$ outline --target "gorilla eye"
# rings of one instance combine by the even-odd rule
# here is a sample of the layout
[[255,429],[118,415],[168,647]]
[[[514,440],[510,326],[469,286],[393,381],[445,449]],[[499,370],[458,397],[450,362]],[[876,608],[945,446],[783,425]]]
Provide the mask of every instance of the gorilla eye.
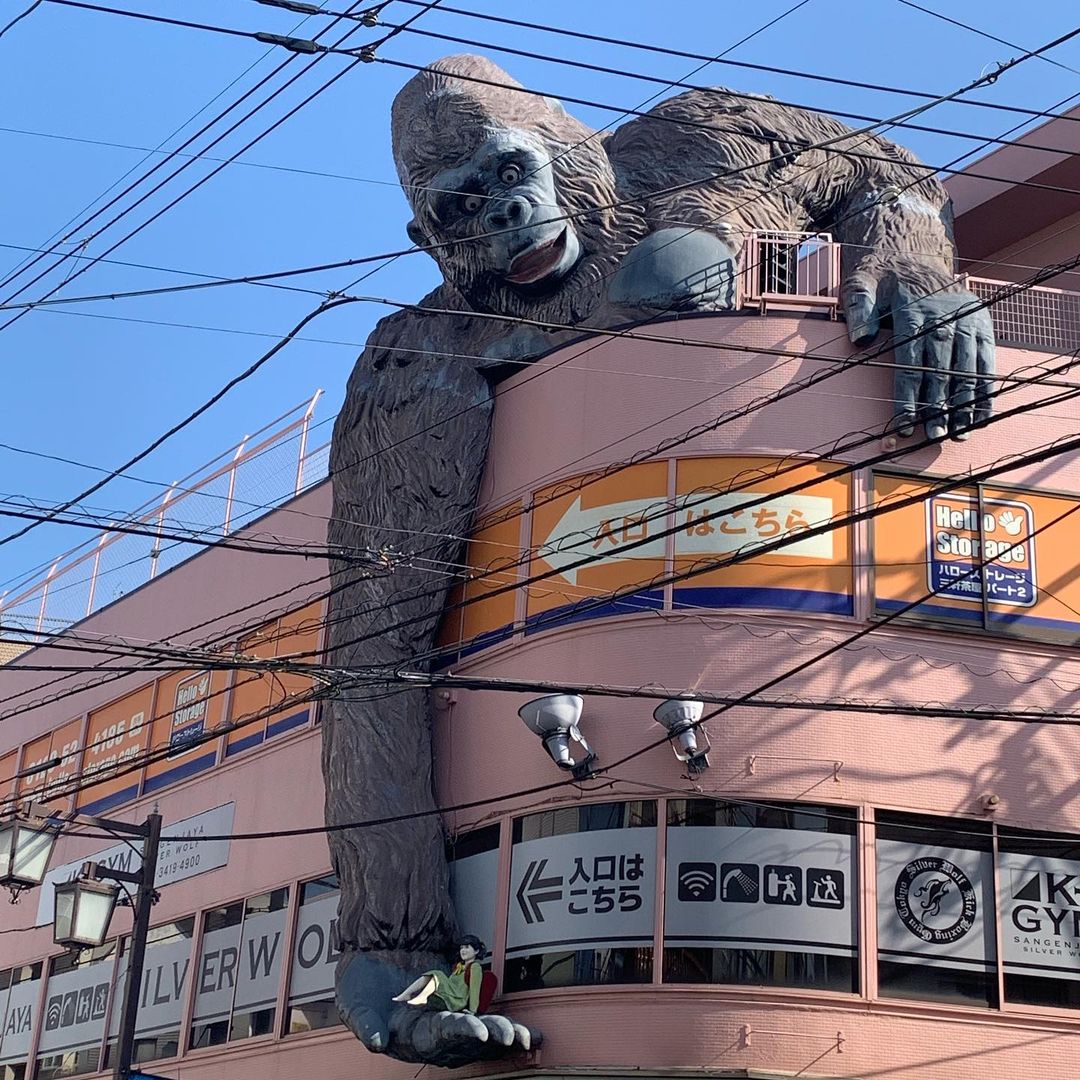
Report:
[[521,180],[523,173],[520,167],[515,164],[505,164],[500,169],[498,173],[498,178],[501,183],[507,186],[512,186],[516,184]]
[[469,214],[476,214],[481,208],[483,204],[482,198],[478,195],[474,194],[470,194],[463,197],[461,204],[464,211]]

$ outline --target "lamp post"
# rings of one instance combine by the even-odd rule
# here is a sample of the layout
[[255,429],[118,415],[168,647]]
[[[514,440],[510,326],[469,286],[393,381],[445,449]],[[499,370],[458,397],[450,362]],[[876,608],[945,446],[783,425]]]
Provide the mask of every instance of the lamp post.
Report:
[[[154,887],[162,821],[161,814],[151,812],[141,826],[81,815],[79,821],[103,828],[107,831],[144,840],[141,866],[136,872],[107,868],[93,862],[84,866],[85,875],[89,882],[98,882],[103,878],[136,885],[132,932],[117,1048],[117,1060],[113,1075],[116,1080],[130,1080],[139,1000],[152,906],[158,897]],[[108,929],[106,920],[102,941]],[[100,893],[100,885],[93,891]],[[105,904],[98,904],[99,912]],[[61,886],[57,885],[59,899]],[[107,913],[111,917],[111,905]]]
[[[143,841],[141,867],[135,871],[112,869],[93,862],[85,863],[76,879],[55,885],[54,942],[67,948],[86,948],[104,943],[119,889],[103,883],[103,879],[134,885],[133,922],[114,1076],[115,1080],[131,1080],[138,1005],[152,905],[159,899],[154,887],[162,824],[161,814],[150,813],[142,824],[135,825],[80,813],[64,822],[97,827],[117,836]],[[60,823],[47,817],[48,811],[32,804],[27,811],[28,820],[13,820],[0,824],[0,885],[11,888],[15,896],[24,889],[42,884]]]

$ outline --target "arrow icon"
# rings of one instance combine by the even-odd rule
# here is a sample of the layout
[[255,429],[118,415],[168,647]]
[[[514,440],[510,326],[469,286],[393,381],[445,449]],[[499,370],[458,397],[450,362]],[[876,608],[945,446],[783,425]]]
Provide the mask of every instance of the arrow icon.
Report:
[[548,863],[547,858],[531,862],[527,867],[521,883],[515,895],[527,925],[531,925],[535,922],[545,922],[540,905],[562,899],[563,876],[543,878],[542,876]]
[[635,547],[623,554],[618,550],[622,545],[665,530],[667,523],[664,516],[665,500],[661,497],[639,499],[606,504],[583,509],[579,494],[568,507],[536,553],[537,557],[559,572],[572,584],[577,584],[578,567],[572,565],[593,555],[589,568],[623,559],[663,559],[665,555],[665,540],[662,536]]

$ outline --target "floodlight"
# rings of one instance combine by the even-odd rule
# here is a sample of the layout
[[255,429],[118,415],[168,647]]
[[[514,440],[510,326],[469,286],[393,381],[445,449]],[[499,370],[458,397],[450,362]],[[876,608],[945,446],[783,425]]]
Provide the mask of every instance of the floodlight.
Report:
[[[576,779],[583,779],[591,774],[591,764],[597,758],[577,726],[583,707],[583,700],[580,696],[571,694],[556,694],[531,701],[519,708],[519,716],[532,731],[540,737],[548,754],[559,767],[571,771]],[[570,745],[571,740],[580,744],[586,755],[578,762],[572,758]]]
[[[653,713],[654,719],[667,730],[674,753],[679,760],[685,762],[691,775],[696,776],[709,767],[708,753],[711,748],[707,733],[699,724],[705,705],[700,699],[676,698],[662,702]],[[698,732],[700,732],[706,746],[698,748]]]

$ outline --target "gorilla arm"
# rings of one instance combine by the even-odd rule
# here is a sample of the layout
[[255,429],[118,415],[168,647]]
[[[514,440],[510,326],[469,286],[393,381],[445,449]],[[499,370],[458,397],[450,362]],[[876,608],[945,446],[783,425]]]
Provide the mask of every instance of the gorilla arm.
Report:
[[[361,689],[330,700],[323,725],[323,761],[327,823],[333,825],[414,813],[428,815],[386,826],[338,831],[328,835],[341,890],[338,929],[342,952],[337,971],[337,999],[342,1017],[369,1049],[407,1060],[452,1065],[528,1045],[529,1033],[504,1018],[433,1012],[393,1004],[390,999],[423,971],[442,966],[441,955],[456,934],[440,818],[434,812],[430,705],[424,692],[366,695]],[[455,538],[475,509],[486,451],[491,413],[491,391],[480,364],[447,354],[473,352],[490,330],[465,317],[403,311],[380,322],[353,371],[335,430],[330,461],[334,502],[328,537],[332,548],[388,547],[404,551],[420,549],[437,564],[461,562],[463,544]],[[334,564],[328,647],[330,664],[340,669],[396,668],[432,648],[449,581],[414,568],[404,559],[388,576],[365,579],[355,565]],[[426,306],[461,309],[461,303],[444,286],[424,300]]]
[[[948,424],[956,435],[985,412],[985,375],[993,371],[994,336],[987,311],[964,311],[977,300],[954,283],[954,253],[948,197],[940,184],[906,151],[875,135],[857,135],[836,119],[761,98],[735,97],[719,89],[681,94],[618,129],[606,143],[625,197],[642,202],[651,229],[691,236],[691,230],[709,233],[738,252],[747,231],[828,230],[843,244],[842,299],[852,341],[868,341],[876,335],[883,319],[891,319],[896,338],[905,339],[929,324],[961,315],[930,334],[896,350],[896,424],[907,435],[920,413],[933,437],[945,435]],[[688,271],[701,270],[691,258]]]

